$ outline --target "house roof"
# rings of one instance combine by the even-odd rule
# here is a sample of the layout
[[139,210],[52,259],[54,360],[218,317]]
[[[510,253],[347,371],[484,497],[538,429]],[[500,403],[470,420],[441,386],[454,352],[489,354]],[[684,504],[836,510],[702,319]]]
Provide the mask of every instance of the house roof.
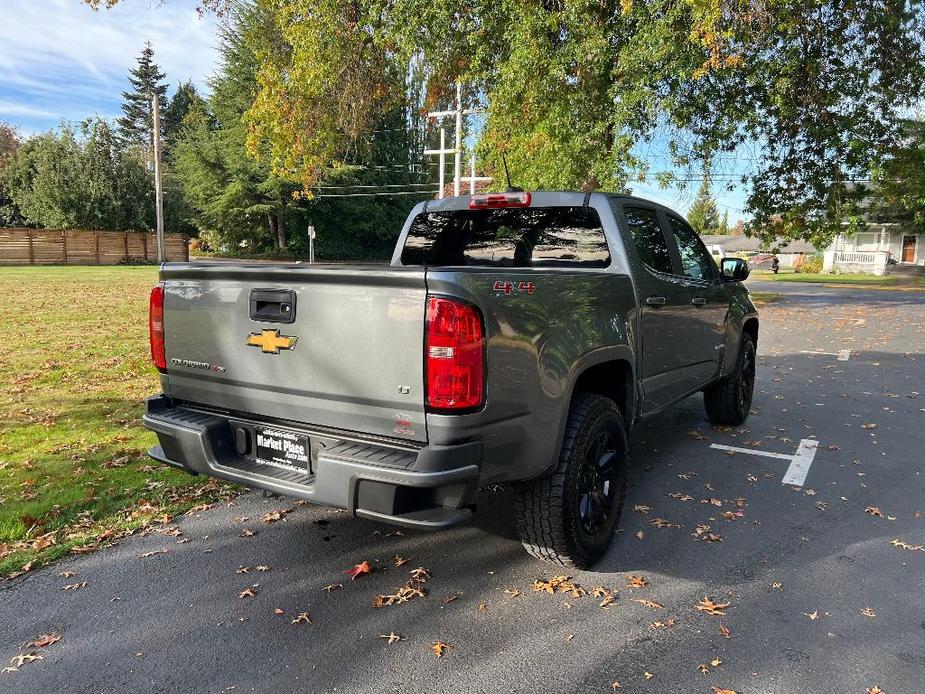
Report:
[[777,244],[766,244],[756,237],[752,237],[732,235],[705,235],[701,237],[705,244],[709,245],[713,244],[722,245],[727,252],[747,251],[755,251],[770,252],[774,249],[778,253],[815,253],[817,249],[811,243],[804,241],[785,240],[781,239]]

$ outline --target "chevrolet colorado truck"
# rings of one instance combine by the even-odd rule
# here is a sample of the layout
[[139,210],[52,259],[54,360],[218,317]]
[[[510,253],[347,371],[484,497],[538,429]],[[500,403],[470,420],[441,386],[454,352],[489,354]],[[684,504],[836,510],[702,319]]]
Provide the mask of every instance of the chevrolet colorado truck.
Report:
[[165,263],[150,298],[150,345],[164,393],[148,399],[143,423],[159,438],[149,455],[167,465],[346,510],[358,517],[418,528],[447,528],[471,518],[477,488],[488,483],[510,483],[515,491],[517,524],[526,550],[538,558],[578,568],[591,567],[611,543],[624,502],[627,474],[627,437],[634,424],[699,391],[713,423],[740,425],[749,414],[755,377],[758,316],[742,281],[749,273],[745,261],[725,257],[718,265],[685,219],[665,207],[638,198],[600,193],[514,191],[454,197],[417,204],[404,224],[390,266]]

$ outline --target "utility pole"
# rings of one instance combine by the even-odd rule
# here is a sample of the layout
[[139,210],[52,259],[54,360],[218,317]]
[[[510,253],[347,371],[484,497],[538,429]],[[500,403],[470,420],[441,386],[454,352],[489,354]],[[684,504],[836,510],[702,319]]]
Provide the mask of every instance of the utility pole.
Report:
[[[456,82],[456,93],[455,106],[454,110],[438,111],[428,113],[428,119],[441,120],[448,117],[455,117],[455,141],[453,149],[447,149],[445,141],[445,130],[443,126],[440,127],[440,148],[436,150],[424,150],[425,155],[439,155],[439,182],[440,188],[438,198],[444,198],[446,154],[454,154],[454,174],[453,185],[454,195],[460,195],[461,189],[461,184],[464,180],[475,179],[475,173],[473,168],[471,177],[463,178],[462,173],[462,161],[463,149],[462,134],[463,116],[483,113],[483,109],[463,109],[462,100],[462,83]],[[470,190],[474,191],[474,180],[470,185]],[[471,163],[474,167],[474,158]]]
[[152,97],[153,115],[153,137],[156,202],[156,225],[157,259],[159,264],[165,262],[166,258],[164,238],[163,188],[162,181],[160,144],[160,130],[159,95],[155,92]]

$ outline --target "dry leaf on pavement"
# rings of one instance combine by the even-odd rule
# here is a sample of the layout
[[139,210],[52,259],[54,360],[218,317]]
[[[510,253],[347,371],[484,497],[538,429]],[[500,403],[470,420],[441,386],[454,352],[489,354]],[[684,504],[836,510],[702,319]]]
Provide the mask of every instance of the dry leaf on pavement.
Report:
[[710,597],[705,597],[696,605],[696,609],[712,616],[725,616],[725,608],[729,607],[730,603],[720,603],[714,602]]
[[647,607],[654,609],[663,609],[662,605],[654,601],[646,599],[636,599],[635,601]]
[[430,648],[434,653],[437,658],[443,657],[447,652],[453,648],[453,646],[444,642],[440,641],[436,641],[431,644]]
[[367,575],[371,573],[371,569],[367,560],[364,561],[345,571],[344,573],[350,576],[352,580],[356,580],[356,578],[362,575]]
[[291,624],[306,623],[311,623],[309,616],[307,612],[300,612],[295,618],[291,620]]
[[62,637],[56,632],[46,634],[42,634],[32,641],[25,645],[28,648],[40,648],[45,647],[60,641]]

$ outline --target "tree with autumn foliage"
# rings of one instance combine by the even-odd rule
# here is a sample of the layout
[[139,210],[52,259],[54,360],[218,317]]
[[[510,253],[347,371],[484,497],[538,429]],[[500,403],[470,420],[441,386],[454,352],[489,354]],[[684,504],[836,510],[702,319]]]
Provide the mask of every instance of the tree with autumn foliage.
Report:
[[[272,17],[275,39],[259,53],[258,91],[246,118],[250,151],[310,191],[331,164],[340,160],[403,95],[403,78],[411,64],[425,67],[430,105],[447,103],[455,80],[466,82],[471,99],[488,109],[478,144],[482,161],[497,171],[503,154],[517,183],[528,188],[619,189],[629,180],[647,175],[647,163],[634,155],[637,146],[659,135],[678,167],[706,166],[719,152],[734,155],[745,144],[760,154],[742,177],[749,191],[745,206],[755,233],[807,238],[822,246],[856,210],[852,181],[865,177],[899,139],[899,115],[925,93],[925,7],[922,0],[846,3],[835,0],[788,0],[713,2],[694,0],[548,0],[528,4],[517,0],[476,0],[462,5],[448,0],[254,0]],[[213,0],[203,3],[213,10],[230,4]],[[89,0],[91,4],[114,4],[114,0]]]

